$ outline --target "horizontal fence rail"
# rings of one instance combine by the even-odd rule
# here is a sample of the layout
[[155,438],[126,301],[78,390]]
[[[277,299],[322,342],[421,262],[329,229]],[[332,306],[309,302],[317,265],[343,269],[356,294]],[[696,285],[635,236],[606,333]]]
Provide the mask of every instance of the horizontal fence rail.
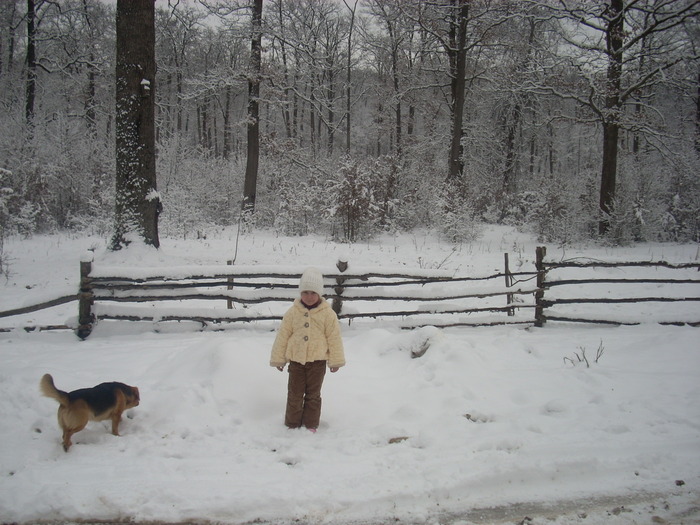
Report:
[[[4,311],[0,311],[0,318],[3,318],[31,313],[66,304],[78,300],[78,294],[71,294],[73,295],[64,296],[32,305],[22,307]],[[72,328],[62,323],[61,325],[27,326],[22,328],[27,332],[53,330],[68,330]],[[0,328],[0,333],[5,333],[10,332],[14,329],[8,328]]]
[[31,313],[53,307],[69,303],[70,302],[78,300],[77,294],[72,294],[72,295],[61,297],[47,301],[42,302],[37,304],[14,309],[0,312],[0,318]]

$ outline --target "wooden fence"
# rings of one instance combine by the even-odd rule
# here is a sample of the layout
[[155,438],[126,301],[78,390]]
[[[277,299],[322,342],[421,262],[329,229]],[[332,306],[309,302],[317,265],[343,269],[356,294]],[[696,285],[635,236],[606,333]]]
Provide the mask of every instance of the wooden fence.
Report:
[[[674,264],[666,262],[607,262],[588,259],[547,261],[545,247],[538,247],[534,271],[510,272],[507,253],[504,257],[504,272],[486,276],[462,276],[440,270],[355,268],[340,260],[335,267],[321,268],[325,278],[325,294],[342,320],[354,323],[385,321],[406,328],[425,326],[476,326],[510,324],[526,324],[540,326],[553,321],[617,324],[638,324],[645,321],[700,326],[700,263]],[[293,268],[283,271],[274,266],[220,266],[149,268],[105,267],[82,261],[80,289],[77,295],[64,297],[39,305],[0,312],[0,318],[30,312],[75,300],[79,302],[77,335],[86,338],[100,320],[148,322],[161,327],[169,323],[195,322],[203,329],[218,329],[229,323],[278,321],[298,294],[298,280],[304,268]],[[62,325],[24,329],[69,328]]]
[[700,327],[700,263],[675,264],[663,261],[609,262],[582,258],[556,262],[545,261],[546,251],[544,247],[538,247],[536,258],[536,266],[538,278],[536,297],[535,326],[543,326],[546,321],[557,321],[625,325],[636,325],[646,320],[664,324],[686,324]]
[[[159,323],[193,321],[201,324],[202,328],[215,328],[231,322],[278,321],[298,294],[298,282],[304,267],[283,272],[277,267],[249,266],[229,266],[158,268],[103,268],[84,261],[81,265],[81,280],[78,335],[83,338],[88,336],[96,322],[104,320],[155,322]],[[366,268],[349,268],[346,262],[339,261],[335,268],[320,268],[324,275],[325,296],[343,321],[358,322],[368,319],[383,320],[399,318],[401,327],[513,324],[533,324],[533,314],[521,312],[535,308],[534,296],[536,272],[509,272],[507,254],[505,272],[486,276],[455,276],[451,272],[435,270],[381,270]]]

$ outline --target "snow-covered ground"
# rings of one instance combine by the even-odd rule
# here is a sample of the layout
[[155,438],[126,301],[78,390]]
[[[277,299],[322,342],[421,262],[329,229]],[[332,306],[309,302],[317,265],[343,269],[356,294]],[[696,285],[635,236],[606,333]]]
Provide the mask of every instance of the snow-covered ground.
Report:
[[[267,364],[274,333],[268,326],[246,325],[220,332],[198,332],[187,324],[161,332],[127,323],[102,324],[83,342],[68,331],[26,332],[21,329],[0,334],[0,522],[140,521],[240,523],[417,524],[521,523],[526,524],[700,524],[700,351],[698,327],[656,325],[650,316],[639,326],[623,327],[551,323],[540,329],[513,326],[402,331],[387,324],[356,323],[342,326],[348,366],[326,377],[321,429],[315,434],[282,426],[287,376]],[[236,264],[332,266],[339,257],[361,266],[384,265],[442,269],[485,276],[502,270],[504,251],[522,268],[532,269],[536,243],[526,235],[504,228],[488,228],[481,240],[455,249],[429,233],[393,236],[351,246],[334,244],[321,238],[281,238],[262,231],[240,237]],[[0,281],[0,312],[76,292],[80,260],[89,248],[101,264],[133,266],[223,264],[235,255],[236,231],[222,231],[200,240],[163,239],[159,252],[139,247],[108,254],[101,239],[50,236],[5,241],[10,276]],[[142,402],[122,421],[120,438],[110,435],[108,423],[92,423],[76,436],[69,454],[62,451],[54,401],[39,395],[38,380],[48,371],[63,391],[91,386],[104,381],[120,381],[140,387]],[[624,249],[583,247],[577,250],[547,247],[551,259],[581,255],[603,259],[698,261],[697,245],[648,244]],[[0,328],[34,324],[62,324],[77,314],[76,302],[38,313],[0,319]],[[412,360],[410,351],[426,339],[432,343],[425,356]],[[691,314],[700,319],[700,304],[686,303]],[[577,360],[585,350],[591,366]]]

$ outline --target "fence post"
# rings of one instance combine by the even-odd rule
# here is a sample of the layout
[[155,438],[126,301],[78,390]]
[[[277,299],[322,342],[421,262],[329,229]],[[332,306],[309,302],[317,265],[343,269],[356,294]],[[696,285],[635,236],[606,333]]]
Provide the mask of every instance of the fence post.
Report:
[[93,328],[95,318],[92,312],[92,307],[94,303],[94,296],[92,282],[90,275],[92,267],[92,261],[81,261],[80,266],[80,277],[79,304],[78,327],[76,334],[82,340],[86,339],[90,334]]
[[[234,280],[233,277],[228,277],[227,282],[229,283],[227,286],[227,290],[230,290],[229,291],[233,289],[233,284]],[[232,299],[228,298],[227,301],[227,309],[230,309],[229,310],[233,308],[233,303]],[[227,265],[230,265],[229,266],[234,264],[234,260],[227,260]]]
[[535,310],[535,327],[541,327],[546,323],[546,318],[544,315],[544,307],[543,303],[544,297],[544,285],[546,273],[544,263],[544,259],[546,255],[546,247],[542,246],[536,247],[537,290],[535,296],[535,301],[536,305]]
[[[505,284],[506,288],[512,287],[513,281],[512,275],[509,269],[509,254],[504,252],[504,260],[505,268],[504,272],[505,278]],[[507,304],[510,308],[507,309],[508,316],[514,316],[515,312],[514,308],[510,307],[513,302],[513,294],[509,293],[507,295]]]
[[[334,289],[336,295],[333,300],[332,307],[336,314],[339,315],[342,309],[342,294],[344,290],[343,283],[345,282],[345,278],[340,276],[336,278],[336,285]],[[348,261],[344,261],[340,259],[336,262],[336,266],[341,273],[346,271],[349,265]]]

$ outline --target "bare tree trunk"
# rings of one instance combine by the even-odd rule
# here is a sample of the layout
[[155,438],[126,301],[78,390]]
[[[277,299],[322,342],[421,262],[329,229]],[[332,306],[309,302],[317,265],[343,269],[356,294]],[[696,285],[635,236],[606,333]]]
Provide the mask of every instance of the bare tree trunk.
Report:
[[178,134],[183,132],[183,109],[182,105],[183,87],[183,76],[182,72],[178,66],[176,74],[176,102],[177,106],[176,109],[177,113],[176,120],[176,130]]
[[315,110],[316,99],[314,94],[315,88],[313,79],[310,86],[309,109],[309,126],[310,140],[312,151],[315,153],[317,149],[316,142],[316,127],[315,123],[316,119],[315,113],[316,109]]
[[[394,135],[396,150],[396,154],[400,156],[402,152],[402,98],[400,92],[399,63],[399,51],[401,37],[400,32],[399,23],[396,16],[389,12],[394,6],[383,5],[382,2],[377,2],[377,6],[382,14],[388,35],[388,44],[391,64],[390,64],[394,103]],[[390,148],[393,147],[390,140]]]
[[697,77],[697,85],[696,108],[695,133],[695,148],[698,153],[700,153],[700,71]]
[[[291,126],[293,138],[298,139],[295,143],[299,145],[303,145],[303,106],[300,111],[300,100],[295,90],[292,96],[292,126]],[[299,76],[298,72],[295,72],[294,77],[294,85],[297,85],[297,83]]]
[[210,143],[210,148],[213,143],[214,156],[217,157],[219,156],[219,137],[217,121],[217,116],[216,111],[212,110],[212,122],[208,132],[208,139]]
[[[505,163],[502,188],[504,195],[513,195],[517,190],[516,170],[517,164],[516,139],[518,132],[522,126],[523,114],[523,109],[518,96],[510,114],[510,122],[506,116],[506,133],[505,156]],[[533,48],[536,32],[536,21],[530,18],[527,51],[522,65],[518,67],[518,74],[523,70],[529,70],[531,67]],[[504,203],[508,200],[504,198]]]
[[[89,62],[87,66],[88,74],[88,83],[86,91],[85,104],[85,118],[88,131],[92,137],[96,137],[96,115],[95,106],[96,108],[97,77],[98,73],[95,65],[96,61],[96,57],[94,52],[90,50],[89,57]],[[85,19],[86,26],[91,27],[90,15],[86,2],[83,6],[83,15]],[[94,32],[91,29],[90,33]]]
[[7,5],[3,10],[4,16],[2,20],[3,26],[0,30],[3,39],[0,42],[0,76],[11,72],[13,68],[16,33],[15,16],[18,10],[15,0]]
[[155,151],[155,49],[154,0],[117,0],[116,20],[117,36],[116,69],[116,169],[115,230],[111,245],[112,249],[119,249],[131,242],[130,235],[138,235],[146,244],[159,247],[158,218],[161,207],[156,188]]
[[358,0],[356,0],[352,8],[351,8],[346,0],[344,0],[345,5],[350,11],[351,15],[350,22],[350,26],[348,34],[347,48],[346,95],[346,154],[350,155],[351,147],[351,90],[352,52],[352,39],[355,20],[355,16]]
[[510,116],[512,121],[506,125],[505,164],[503,178],[502,190],[504,195],[511,195],[515,193],[516,189],[516,149],[515,145],[516,135],[520,125],[521,115],[520,103],[516,103]]
[[231,107],[233,96],[233,89],[231,85],[227,85],[225,89],[225,101],[223,113],[223,157],[228,159],[233,149],[233,132],[231,124]]
[[243,204],[243,210],[253,213],[255,206],[259,157],[259,135],[260,131],[259,118],[260,76],[261,69],[262,11],[262,0],[253,0],[251,53],[248,87],[249,89],[247,135],[247,160],[244,185]]
[[463,134],[463,114],[465,102],[465,96],[466,44],[466,35],[469,6],[468,0],[452,0],[451,4],[454,11],[450,39],[451,47],[448,51],[451,66],[452,124],[451,142],[448,163],[448,180],[453,181],[461,177],[463,173],[462,146],[461,142]]
[[[634,131],[632,141],[632,151],[635,155],[639,155],[641,144],[640,135],[639,131]],[[639,100],[640,96],[634,106],[634,114],[636,120],[641,121],[642,117],[643,107]],[[641,55],[639,62],[639,73],[643,74],[646,56],[647,55]],[[642,39],[642,47],[646,49],[646,39]],[[640,95],[642,94],[640,89]]]
[[334,84],[335,80],[332,68],[332,65],[329,65],[328,74],[327,73],[328,83],[327,93],[328,101],[328,120],[327,125],[328,133],[327,144],[328,154],[332,156],[333,152],[335,135],[334,127],[335,115],[334,109],[335,91]]
[[[399,91],[400,87],[398,65],[398,42],[392,42],[392,71],[394,94],[396,98],[395,113],[396,152],[400,157],[402,153],[402,108],[401,97]],[[393,38],[397,38],[395,34]]]
[[606,35],[608,60],[607,79],[607,93],[605,99],[605,112],[603,122],[603,157],[600,192],[600,201],[599,205],[603,216],[599,223],[599,231],[601,235],[607,233],[610,227],[609,216],[614,205],[616,184],[618,149],[618,139],[620,123],[620,97],[624,35],[624,0],[610,0],[609,19]]
[[26,54],[27,64],[26,90],[25,107],[25,118],[30,134],[33,134],[36,87],[36,13],[34,0],[27,0],[27,50]]
[[96,85],[97,71],[94,65],[95,57],[91,52],[90,59],[90,63],[88,66],[88,82],[85,105],[85,117],[88,129],[93,138],[97,132],[96,128],[97,118],[95,109],[97,104],[96,99],[97,86]]
[[376,156],[378,157],[382,155],[382,139],[384,130],[383,129],[383,119],[382,115],[384,110],[382,102],[379,102],[377,110],[377,141],[376,145],[377,147]]
[[600,192],[600,208],[604,215],[599,224],[599,234],[605,234],[608,230],[610,225],[609,223],[608,214],[612,212],[615,193],[617,166],[618,143],[619,127],[617,123],[603,122],[603,153],[602,170]]
[[292,90],[290,86],[290,80],[286,41],[284,37],[284,23],[283,2],[278,3],[278,10],[277,14],[279,19],[278,23],[283,36],[280,40],[280,47],[281,57],[284,75],[284,101],[285,103],[282,110],[286,134],[286,138],[292,138],[291,109],[290,111],[291,103]]
[[205,97],[199,106],[199,112],[201,116],[200,129],[200,144],[203,150],[209,152],[211,149],[211,145],[209,139],[209,130],[210,126],[209,121],[209,117],[208,102],[206,96]]

